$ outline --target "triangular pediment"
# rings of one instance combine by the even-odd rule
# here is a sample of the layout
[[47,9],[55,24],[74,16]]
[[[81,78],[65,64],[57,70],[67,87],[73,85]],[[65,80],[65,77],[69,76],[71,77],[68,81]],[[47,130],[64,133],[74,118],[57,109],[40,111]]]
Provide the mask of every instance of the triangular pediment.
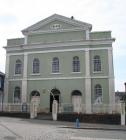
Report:
[[87,30],[87,29],[91,30],[92,26],[93,25],[83,22],[73,19],[73,16],[72,18],[68,18],[60,15],[55,14],[51,16],[31,26],[23,30],[22,31],[23,34],[27,34],[40,32],[53,31],[60,31],[65,30],[80,29]]

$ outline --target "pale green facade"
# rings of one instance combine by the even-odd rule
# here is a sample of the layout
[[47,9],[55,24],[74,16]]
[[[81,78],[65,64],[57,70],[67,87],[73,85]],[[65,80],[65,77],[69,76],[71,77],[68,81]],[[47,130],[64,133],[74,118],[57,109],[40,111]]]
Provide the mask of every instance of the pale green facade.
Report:
[[[53,89],[57,89],[60,91],[60,95],[58,95],[58,100],[61,111],[64,111],[64,106],[70,105],[73,106],[72,92],[78,90],[81,94],[81,112],[86,113],[90,113],[94,112],[92,106],[95,100],[95,86],[99,84],[102,88],[102,104],[110,104],[111,106],[110,110],[106,112],[114,112],[114,75],[112,55],[112,43],[114,40],[111,36],[111,31],[101,32],[91,32],[92,25],[87,23],[82,22],[69,18],[55,14],[50,17],[39,22],[23,30],[24,38],[18,39],[9,39],[6,48],[7,53],[6,66],[6,87],[5,102],[14,103],[14,99],[15,87],[19,87],[21,95],[21,103],[25,102],[30,103],[31,101],[31,92],[35,91],[39,92],[40,103],[39,106],[42,112],[50,112],[50,91]],[[52,61],[55,57],[59,59],[59,73],[52,73]],[[101,71],[94,71],[94,57],[99,55],[101,64]],[[76,55],[79,59],[80,70],[77,72],[73,72],[73,59]],[[39,61],[39,73],[33,73],[33,62],[36,57]],[[21,61],[21,74],[15,74],[15,68],[17,59]]]

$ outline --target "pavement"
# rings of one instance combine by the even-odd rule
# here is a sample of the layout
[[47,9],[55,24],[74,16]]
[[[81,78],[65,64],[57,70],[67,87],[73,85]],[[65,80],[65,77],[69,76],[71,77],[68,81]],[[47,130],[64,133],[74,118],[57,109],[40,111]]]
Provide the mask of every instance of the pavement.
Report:
[[116,125],[101,124],[87,123],[81,123],[80,121],[79,127],[76,127],[76,123],[75,122],[57,121],[48,120],[30,119],[15,118],[7,117],[0,117],[0,140],[125,140],[126,138],[126,126]]
[[88,129],[103,130],[109,130],[126,131],[126,125],[115,125],[111,124],[113,125],[107,124],[102,124],[88,123],[79,122],[79,125],[77,126],[76,122],[59,121],[47,120],[43,120],[32,119],[28,120],[30,121],[38,123],[37,122],[39,123],[46,124],[55,125],[59,125],[63,128],[79,129]]

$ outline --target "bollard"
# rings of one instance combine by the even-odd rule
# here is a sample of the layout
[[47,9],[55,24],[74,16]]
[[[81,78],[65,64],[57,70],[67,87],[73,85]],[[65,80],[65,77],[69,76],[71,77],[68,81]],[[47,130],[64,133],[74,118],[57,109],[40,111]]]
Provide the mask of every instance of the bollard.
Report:
[[76,128],[80,128],[80,123],[78,117],[76,120]]

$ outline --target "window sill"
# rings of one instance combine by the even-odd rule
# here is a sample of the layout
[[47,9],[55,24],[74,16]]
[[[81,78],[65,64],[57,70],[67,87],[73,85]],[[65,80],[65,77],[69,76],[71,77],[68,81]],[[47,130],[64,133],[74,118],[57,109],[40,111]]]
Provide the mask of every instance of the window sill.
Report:
[[94,71],[92,72],[97,74],[98,73],[104,73],[101,71]]
[[51,75],[61,75],[63,73],[51,73]]
[[80,74],[82,72],[71,72],[71,74]]
[[37,76],[38,74],[38,76],[42,74],[39,73],[33,73],[29,75],[33,76]]
[[22,74],[14,74],[14,77],[18,76],[22,76]]

